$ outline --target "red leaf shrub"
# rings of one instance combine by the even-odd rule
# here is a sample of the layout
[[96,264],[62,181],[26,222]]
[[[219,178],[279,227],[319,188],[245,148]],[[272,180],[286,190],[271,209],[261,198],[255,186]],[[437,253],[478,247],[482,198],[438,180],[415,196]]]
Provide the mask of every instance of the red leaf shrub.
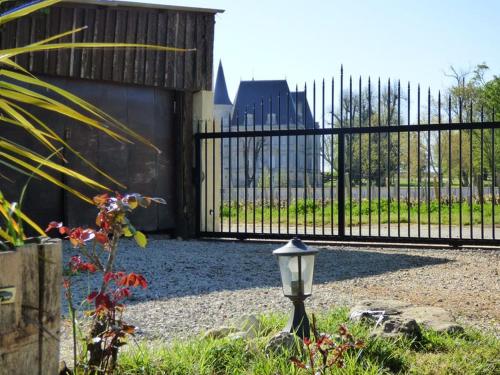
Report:
[[344,358],[349,351],[364,348],[364,343],[359,340],[355,340],[345,325],[339,326],[338,337],[334,339],[330,336],[326,334],[319,334],[316,328],[316,320],[314,314],[312,316],[312,323],[313,339],[304,338],[303,342],[307,356],[307,363],[295,357],[289,359],[295,367],[306,370],[310,375],[321,375],[325,374],[333,367],[343,368],[345,364]]
[[[136,328],[123,322],[122,317],[124,306],[121,302],[131,296],[131,288],[146,288],[148,284],[143,276],[134,272],[126,273],[122,271],[115,272],[113,269],[117,254],[119,241],[122,236],[133,237],[139,246],[144,247],[147,242],[146,237],[134,228],[126,216],[137,207],[149,207],[152,202],[159,203],[166,203],[160,198],[145,197],[138,194],[117,195],[113,196],[106,193],[94,197],[93,201],[98,209],[96,220],[97,229],[78,227],[70,229],[60,222],[52,221],[47,227],[46,232],[57,229],[60,235],[68,239],[73,247],[79,251],[79,255],[72,256],[68,264],[70,275],[81,272],[94,273],[99,272],[102,276],[102,283],[100,288],[91,292],[84,300],[88,303],[93,303],[95,308],[87,313],[93,320],[86,344],[88,355],[84,355],[87,363],[80,363],[81,368],[90,369],[92,373],[105,373],[112,372],[115,367],[119,348],[126,344],[126,335],[134,335]],[[73,334],[76,346],[75,309],[73,303],[70,278],[64,278],[64,285],[73,319]],[[76,362],[75,367],[79,366]]]

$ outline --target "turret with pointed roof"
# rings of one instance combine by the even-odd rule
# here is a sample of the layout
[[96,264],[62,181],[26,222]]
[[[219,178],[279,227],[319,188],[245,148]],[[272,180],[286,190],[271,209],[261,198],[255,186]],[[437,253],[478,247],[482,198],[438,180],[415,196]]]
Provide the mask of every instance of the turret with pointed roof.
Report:
[[219,62],[218,70],[217,74],[215,87],[214,94],[214,105],[232,105],[231,101],[228,94],[224,73],[221,60]]

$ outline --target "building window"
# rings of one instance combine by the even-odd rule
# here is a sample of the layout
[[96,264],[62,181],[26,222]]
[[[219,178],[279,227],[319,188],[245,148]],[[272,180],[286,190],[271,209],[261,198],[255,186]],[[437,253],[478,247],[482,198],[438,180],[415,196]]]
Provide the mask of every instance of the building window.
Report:
[[254,118],[253,113],[246,113],[246,122],[247,126],[253,126],[254,124]]
[[[271,124],[275,125],[277,124],[276,119],[276,113],[268,113],[266,119],[266,125],[271,125]],[[272,119],[272,123],[271,121]]]

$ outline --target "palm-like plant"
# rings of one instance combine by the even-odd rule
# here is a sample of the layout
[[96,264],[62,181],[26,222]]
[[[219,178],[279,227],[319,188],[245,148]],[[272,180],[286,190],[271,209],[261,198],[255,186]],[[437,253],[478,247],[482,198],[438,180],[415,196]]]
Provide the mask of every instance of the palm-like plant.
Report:
[[[53,130],[52,126],[33,114],[26,106],[34,106],[80,122],[108,135],[117,141],[129,143],[139,142],[159,151],[152,143],[100,109],[65,90],[39,79],[15,62],[16,55],[61,49],[88,48],[151,48],[164,51],[185,52],[190,50],[142,44],[108,43],[57,43],[58,39],[83,31],[83,27],[52,36],[46,39],[24,46],[0,50],[0,127],[7,126],[17,127],[28,133],[46,150],[46,154],[41,154],[0,135],[0,163],[17,172],[42,178],[68,191],[92,205],[92,200],[81,192],[72,188],[51,175],[50,171],[57,172],[80,181],[89,186],[98,190],[110,190],[105,184],[86,177],[84,174],[62,165],[66,162],[61,151],[63,148],[81,159],[88,167],[93,169],[106,181],[124,188],[124,186],[84,158]],[[18,206],[7,201],[4,197],[0,188],[0,246],[8,242],[15,245],[22,244],[24,238],[23,223],[28,224],[43,236],[43,230],[35,223],[22,213]],[[62,0],[37,0],[8,10],[0,15],[0,26],[57,3]],[[52,156],[58,158],[61,164],[50,160]],[[51,97],[42,93],[41,89],[50,93]],[[0,0],[1,5],[9,0]]]

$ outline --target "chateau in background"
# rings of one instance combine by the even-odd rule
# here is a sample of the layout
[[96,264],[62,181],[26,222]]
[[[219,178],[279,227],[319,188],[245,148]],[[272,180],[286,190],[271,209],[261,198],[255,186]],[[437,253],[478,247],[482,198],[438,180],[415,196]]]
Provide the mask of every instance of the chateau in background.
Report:
[[[321,182],[321,168],[320,162],[321,136],[300,136],[284,136],[282,137],[266,137],[254,139],[235,138],[223,140],[223,188],[282,187],[312,187],[315,181],[317,187]],[[286,80],[261,80],[241,81],[233,104],[229,97],[222,65],[219,63],[214,93],[214,118],[217,123],[222,125],[221,130],[235,132],[241,131],[315,128],[319,125],[314,120],[304,92],[291,91]],[[316,152],[313,153],[314,137],[316,137]]]

